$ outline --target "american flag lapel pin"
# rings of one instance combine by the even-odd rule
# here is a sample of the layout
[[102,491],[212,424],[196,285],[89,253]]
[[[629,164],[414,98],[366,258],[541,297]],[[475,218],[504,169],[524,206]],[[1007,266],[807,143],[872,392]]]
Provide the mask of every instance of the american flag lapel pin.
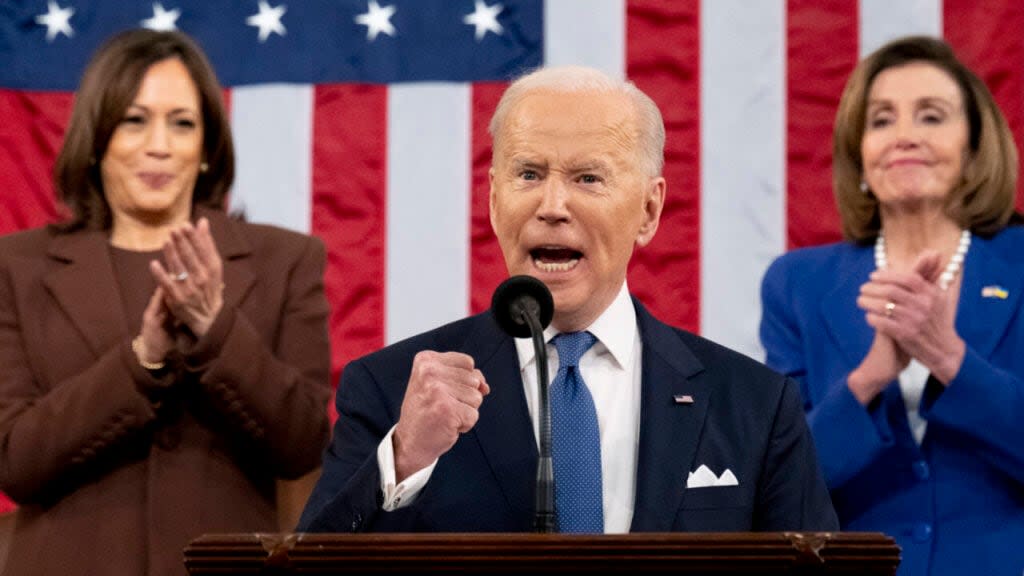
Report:
[[680,394],[678,395],[674,395],[673,398],[675,404],[693,404],[695,399],[690,395]]

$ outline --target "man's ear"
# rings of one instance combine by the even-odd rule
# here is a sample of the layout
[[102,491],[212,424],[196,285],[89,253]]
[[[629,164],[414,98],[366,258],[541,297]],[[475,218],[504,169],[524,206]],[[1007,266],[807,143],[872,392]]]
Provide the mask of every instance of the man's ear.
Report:
[[665,179],[661,176],[650,179],[644,192],[644,203],[643,208],[644,218],[639,228],[636,243],[640,247],[646,246],[653,238],[657,230],[664,204],[667,184]]
[[493,232],[497,235],[497,232],[495,222],[495,208],[496,202],[495,193],[495,169],[493,165],[489,169],[488,173],[489,181],[489,217]]

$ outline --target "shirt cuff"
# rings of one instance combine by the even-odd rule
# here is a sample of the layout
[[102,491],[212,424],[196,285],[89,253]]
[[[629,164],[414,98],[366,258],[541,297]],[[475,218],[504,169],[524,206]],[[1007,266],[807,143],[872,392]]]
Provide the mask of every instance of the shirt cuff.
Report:
[[381,481],[381,492],[383,496],[383,511],[390,512],[411,505],[428,482],[437,463],[436,459],[428,466],[412,474],[402,482],[396,484],[396,477],[393,444],[392,440],[394,431],[393,426],[378,446],[377,455]]

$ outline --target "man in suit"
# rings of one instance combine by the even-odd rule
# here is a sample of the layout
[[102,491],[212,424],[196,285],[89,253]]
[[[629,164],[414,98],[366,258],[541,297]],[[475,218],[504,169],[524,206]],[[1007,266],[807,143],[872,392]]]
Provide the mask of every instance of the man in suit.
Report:
[[[667,189],[662,170],[664,129],[657,106],[631,83],[614,80],[593,69],[546,68],[517,80],[505,93],[490,124],[494,145],[490,182],[490,216],[510,273],[534,275],[551,289],[555,305],[554,319],[545,334],[555,376],[551,386],[555,503],[558,531],[592,532],[669,531],[836,530],[838,526],[803,416],[797,384],[745,357],[657,320],[629,296],[625,273],[634,248],[648,245],[656,232]],[[304,510],[300,531],[528,531],[533,526],[537,447],[535,358],[530,341],[506,336],[487,312],[405,340],[347,365],[337,393],[338,419],[332,444],[325,453],[322,476]]]

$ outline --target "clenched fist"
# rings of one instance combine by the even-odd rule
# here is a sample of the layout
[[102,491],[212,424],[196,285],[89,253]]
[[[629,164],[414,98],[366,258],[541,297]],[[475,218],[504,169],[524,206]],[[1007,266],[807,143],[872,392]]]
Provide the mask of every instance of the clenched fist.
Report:
[[409,381],[401,408],[400,416],[393,435],[396,481],[400,482],[417,471],[426,467],[452,447],[461,433],[468,432],[477,422],[479,415],[478,410],[490,389],[481,371],[475,368],[473,358],[463,353],[422,351],[414,359]]

